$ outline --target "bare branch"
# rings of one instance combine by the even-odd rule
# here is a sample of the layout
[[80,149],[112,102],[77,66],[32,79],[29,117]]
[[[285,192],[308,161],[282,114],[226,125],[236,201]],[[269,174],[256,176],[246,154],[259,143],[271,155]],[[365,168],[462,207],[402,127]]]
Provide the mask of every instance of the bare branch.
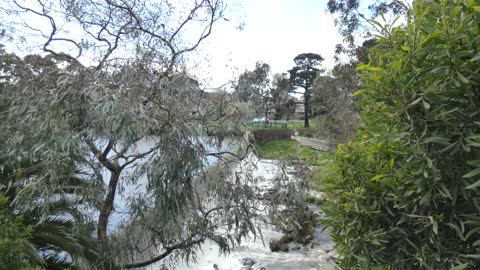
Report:
[[62,59],[66,59],[81,66],[83,65],[74,57],[68,54],[56,52],[49,48],[50,44],[54,41],[64,41],[69,42],[73,44],[78,48],[79,52],[77,58],[81,56],[82,52],[82,48],[78,43],[71,39],[65,38],[56,38],[55,36],[57,33],[57,28],[56,23],[53,17],[47,14],[46,8],[44,3],[39,0],[36,1],[42,6],[42,12],[37,11],[27,7],[21,5],[15,0],[13,0],[14,4],[21,9],[28,12],[31,12],[37,15],[48,19],[52,28],[51,34],[47,37],[47,42],[43,46],[43,50],[50,53],[58,58]]
[[184,249],[190,247],[194,245],[203,243],[205,240],[205,238],[199,238],[201,239],[187,241],[168,247],[166,247],[164,252],[157,256],[145,261],[141,262],[125,264],[123,267],[127,269],[137,268],[147,266],[163,259],[169,255],[174,251],[180,249]]
[[153,148],[148,151],[140,154],[131,155],[124,157],[126,159],[126,163],[121,166],[122,169],[138,160],[139,159],[141,159],[147,156],[152,153],[157,149],[155,148]]

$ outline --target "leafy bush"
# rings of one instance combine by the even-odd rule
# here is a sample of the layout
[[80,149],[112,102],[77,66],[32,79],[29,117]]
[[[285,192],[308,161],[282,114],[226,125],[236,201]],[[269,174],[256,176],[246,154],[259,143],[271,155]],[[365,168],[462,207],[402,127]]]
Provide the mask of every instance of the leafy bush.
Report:
[[335,176],[327,180],[326,189],[327,202],[322,206],[328,217],[323,221],[329,228],[340,255],[339,266],[344,269],[477,269],[480,264],[480,47],[480,2],[472,0],[458,0],[428,1],[414,1],[408,16],[408,23],[404,28],[381,25],[372,20],[381,29],[382,35],[370,56],[370,63],[359,67],[364,89],[357,91],[355,95],[361,95],[360,105],[363,110],[362,118],[364,125],[353,142],[339,146],[336,155]]
[[31,235],[31,227],[23,225],[23,218],[19,215],[13,215],[10,210],[11,210],[8,206],[8,199],[0,189],[0,269],[31,269],[33,268],[28,259],[38,257],[36,249],[28,242]]
[[[306,207],[295,206],[284,210],[280,214],[275,223],[284,233],[287,237],[287,239],[294,241],[297,243],[307,244],[312,241],[316,226],[315,214]],[[279,239],[286,239],[283,237]]]

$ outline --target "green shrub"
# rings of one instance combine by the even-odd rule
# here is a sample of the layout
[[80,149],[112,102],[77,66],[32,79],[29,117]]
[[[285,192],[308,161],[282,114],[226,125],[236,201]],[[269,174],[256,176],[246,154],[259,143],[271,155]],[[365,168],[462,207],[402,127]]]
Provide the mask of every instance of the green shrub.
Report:
[[473,0],[458,0],[428,1],[415,1],[409,13],[407,27],[401,28],[381,25],[383,36],[371,53],[369,65],[360,66],[363,88],[355,94],[361,96],[362,119],[364,124],[356,139],[347,145],[340,145],[335,156],[335,176],[327,180],[326,188],[327,202],[322,206],[328,217],[324,221],[330,231],[340,255],[339,266],[344,269],[477,269],[480,264],[480,60],[480,3]]
[[34,269],[29,262],[29,258],[39,256],[36,254],[37,250],[28,241],[31,236],[31,226],[24,225],[23,218],[19,215],[14,215],[11,213],[11,209],[8,205],[8,198],[3,193],[2,186],[0,186],[0,269],[16,269],[20,270],[25,269]]

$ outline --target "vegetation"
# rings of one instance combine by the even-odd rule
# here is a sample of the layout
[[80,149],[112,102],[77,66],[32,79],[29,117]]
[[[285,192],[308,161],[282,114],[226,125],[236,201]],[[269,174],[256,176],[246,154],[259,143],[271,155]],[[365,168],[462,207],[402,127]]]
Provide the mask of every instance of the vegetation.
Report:
[[[410,269],[477,270],[480,260],[480,0],[414,0],[412,4],[402,0],[379,0],[369,6],[369,15],[364,14],[359,0],[329,0],[327,8],[335,17],[345,43],[336,48],[337,59],[348,57],[328,72],[321,70],[322,55],[304,52],[294,58],[295,66],[287,73],[270,75],[270,65],[260,62],[240,75],[233,91],[206,92],[185,64],[189,53],[196,51],[219,21],[226,20],[224,0],[159,1],[137,0],[40,0],[35,2],[11,0],[0,3],[0,12],[12,21],[0,22],[0,36],[21,48],[22,53],[8,53],[0,44],[0,137],[5,138],[0,143],[0,269],[92,269],[113,270],[146,267],[162,260],[194,260],[202,243],[212,241],[227,253],[245,237],[258,233],[255,222],[259,207],[256,179],[249,172],[240,177],[231,170],[250,154],[249,136],[252,128],[284,129],[285,133],[261,131],[289,138],[292,128],[305,135],[315,127],[320,135],[341,143],[335,155],[311,149],[293,140],[280,140],[256,145],[259,156],[266,159],[290,160],[306,170],[299,170],[314,188],[325,192],[325,197],[306,197],[306,201],[320,205],[327,215],[322,221],[336,243],[339,269],[406,270]],[[305,208],[295,183],[283,183],[283,177],[277,184],[287,191],[266,193],[263,198],[276,205],[265,209],[285,233],[284,237],[271,242],[272,250],[288,250],[287,241],[309,242],[316,227],[315,216]],[[295,92],[303,87],[304,122],[289,121],[297,105],[289,93]],[[381,23],[373,19],[386,13],[405,16],[406,24]],[[264,115],[265,123],[248,125],[253,116]],[[286,124],[269,123],[272,113],[276,119],[287,118]],[[359,30],[366,35],[361,47],[356,39]],[[224,144],[235,139],[234,149]],[[33,48],[41,49],[19,57]]]
[[[406,14],[410,5],[408,0],[380,0],[369,3],[368,2],[367,11],[361,0],[329,0],[327,4],[327,8],[330,13],[338,16],[335,22],[340,32],[344,39],[344,44],[338,44],[336,48],[336,55],[344,53],[355,59],[357,47],[356,42],[359,36],[368,40],[374,37],[377,33],[375,24],[370,21],[389,12],[393,14]],[[361,33],[361,35],[356,34]]]
[[[270,68],[269,64],[257,62],[254,70],[250,71],[246,70],[240,75],[235,87],[235,91],[242,101],[250,103],[255,110],[257,116],[264,115],[264,125],[268,124],[272,111],[278,110],[280,112],[283,105],[287,103],[288,92],[291,87],[289,82],[285,74],[275,74],[271,80]],[[287,113],[291,113],[291,103],[288,108]]]
[[[20,183],[12,181],[12,177],[24,178],[26,174],[32,177],[37,173],[35,164],[23,161],[10,163],[3,160],[0,164],[0,205],[2,230],[0,231],[2,246],[0,257],[6,269],[29,269],[33,268],[62,269],[66,268],[75,269],[89,268],[97,259],[94,241],[91,236],[93,226],[82,220],[84,215],[75,207],[79,206],[74,199],[61,199],[60,193],[55,196],[58,200],[53,199],[47,204],[48,210],[37,207],[30,209],[17,208],[14,202],[18,197],[18,192],[21,191]],[[74,185],[79,185],[74,179],[64,181]],[[67,190],[62,190],[72,198],[74,194]],[[41,214],[48,211],[48,215]],[[33,201],[39,198],[32,198]]]
[[327,217],[324,221],[330,230],[340,256],[339,267],[345,269],[476,269],[480,263],[479,235],[480,163],[480,126],[478,122],[480,79],[480,38],[480,4],[474,0],[424,1],[415,1],[408,15],[407,27],[397,27],[371,22],[378,26],[382,36],[371,52],[369,64],[360,66],[363,89],[355,93],[361,97],[362,119],[364,126],[358,131],[357,138],[350,143],[340,146],[335,157],[335,176],[329,179],[327,185],[327,201],[324,207]]
[[303,206],[295,206],[281,211],[274,223],[281,229],[284,234],[282,238],[271,240],[269,244],[271,251],[288,251],[289,249],[287,244],[291,241],[305,245],[309,244],[313,237],[317,223],[315,218],[315,214]]
[[[314,82],[314,81],[320,70],[317,68],[321,63],[324,59],[319,54],[311,53],[304,53],[297,55],[294,59],[295,65],[289,72],[290,76],[289,78],[291,85],[297,88],[303,88],[304,90],[303,94],[304,110],[304,127],[306,128],[310,127],[309,122],[309,109],[310,111],[309,103],[312,96],[311,92]],[[297,93],[295,89],[290,91],[291,92]]]
[[[78,266],[84,269],[111,269],[143,267],[165,259],[194,259],[199,245],[208,239],[218,244],[223,253],[238,244],[244,236],[257,232],[252,222],[255,215],[256,199],[252,177],[241,181],[229,181],[231,166],[221,166],[236,157],[243,158],[245,144],[239,143],[235,153],[221,147],[226,134],[243,134],[247,129],[245,124],[250,115],[247,106],[228,93],[222,92],[206,94],[182,64],[187,53],[194,51],[210,35],[213,25],[224,18],[225,4],[221,0],[189,2],[188,10],[167,1],[123,1],[67,0],[69,1],[1,2],[1,11],[10,15],[9,27],[19,30],[9,33],[21,47],[39,45],[43,53],[21,57],[1,51],[0,120],[2,137],[0,159],[15,162],[28,161],[28,167],[15,167],[5,186],[18,188],[9,213],[23,213],[23,220],[29,222],[25,228],[17,226],[17,221],[2,210],[2,218],[13,224],[12,232],[6,232],[6,240],[17,231],[23,240],[33,241],[37,253],[49,255],[58,262],[63,259],[63,268]],[[45,29],[38,31],[32,16],[45,23]],[[84,265],[80,253],[94,256],[93,260]],[[183,36],[186,28],[200,29],[196,38],[193,32]],[[219,162],[218,167],[208,167],[213,157]]]
[[34,266],[30,262],[31,255],[36,262],[38,262],[37,257],[38,259],[37,250],[30,244],[29,239],[31,236],[31,227],[27,226],[24,226],[22,216],[18,215],[13,215],[8,209],[8,198],[1,194],[0,195],[0,261],[1,269],[30,269]]

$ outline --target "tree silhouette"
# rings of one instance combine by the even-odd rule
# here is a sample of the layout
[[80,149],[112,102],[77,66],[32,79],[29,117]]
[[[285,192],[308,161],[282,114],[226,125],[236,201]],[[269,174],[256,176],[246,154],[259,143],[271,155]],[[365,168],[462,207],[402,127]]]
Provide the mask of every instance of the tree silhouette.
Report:
[[[304,127],[307,128],[309,127],[309,101],[311,97],[311,91],[315,78],[320,70],[317,68],[321,63],[324,59],[323,57],[318,54],[312,53],[305,53],[295,56],[294,61],[296,66],[289,70],[290,78],[290,83],[295,87],[304,89],[303,95],[304,99]],[[296,93],[302,93],[295,90],[290,91]]]

